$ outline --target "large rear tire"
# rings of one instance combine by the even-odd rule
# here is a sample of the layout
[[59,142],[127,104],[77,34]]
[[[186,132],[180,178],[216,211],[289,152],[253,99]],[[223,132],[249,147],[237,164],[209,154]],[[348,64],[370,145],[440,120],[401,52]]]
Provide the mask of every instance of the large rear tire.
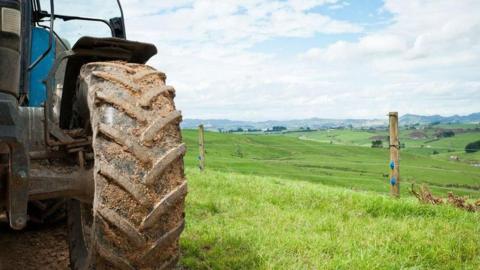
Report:
[[176,109],[173,101],[174,95],[173,88],[165,85],[165,75],[145,65],[116,62],[99,62],[85,65],[80,71],[77,98],[85,109],[88,105],[89,121],[92,131],[92,145],[94,153],[94,169],[95,191],[93,206],[73,200],[68,204],[68,220],[71,269],[172,269],[179,259],[179,237],[184,227],[184,201],[187,191],[184,173],[183,156],[186,149],[182,141],[179,125],[181,114]]

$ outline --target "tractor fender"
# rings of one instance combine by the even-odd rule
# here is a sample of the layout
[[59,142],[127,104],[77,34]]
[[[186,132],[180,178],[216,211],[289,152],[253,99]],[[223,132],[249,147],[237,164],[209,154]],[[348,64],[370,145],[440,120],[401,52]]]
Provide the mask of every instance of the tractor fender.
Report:
[[145,64],[149,59],[157,53],[155,45],[147,43],[138,42],[117,38],[107,38],[81,37],[72,48],[72,55],[68,57],[65,74],[60,109],[60,116],[59,123],[61,128],[68,129],[71,123],[73,108],[73,102],[77,85],[77,80],[81,67],[86,64],[91,62],[110,61],[123,61],[131,63]]

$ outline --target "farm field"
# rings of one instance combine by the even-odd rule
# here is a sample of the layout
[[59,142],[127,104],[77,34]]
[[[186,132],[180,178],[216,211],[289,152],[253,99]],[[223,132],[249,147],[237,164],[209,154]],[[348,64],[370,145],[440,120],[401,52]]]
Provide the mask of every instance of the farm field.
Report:
[[[400,140],[404,147],[403,152],[434,156],[434,154],[445,154],[439,156],[444,158],[453,155],[463,155],[465,147],[468,143],[475,141],[480,140],[480,131],[474,129],[480,127],[477,125],[456,125],[445,125],[437,126],[423,130],[412,130],[400,129]],[[361,130],[336,129],[332,130],[327,130],[308,132],[297,132],[287,133],[286,136],[296,137],[301,139],[333,144],[362,146],[367,147],[371,147],[372,140],[382,140],[384,147],[388,147],[387,137],[389,131],[373,130]],[[437,139],[434,135],[438,129],[452,130],[456,131],[455,137]],[[477,154],[463,156],[466,158],[459,161],[464,161],[470,163],[480,162]]]
[[189,194],[186,207],[187,225],[181,239],[182,257],[180,264],[183,269],[480,269],[480,215],[456,209],[449,206],[433,206],[420,204],[412,197],[393,199],[375,192],[353,191],[312,182],[216,171],[208,169],[203,173],[191,167],[186,170],[189,181]]
[[[251,175],[271,176],[286,179],[319,183],[331,186],[338,186],[356,190],[376,191],[385,195],[389,192],[388,166],[389,160],[388,149],[376,149],[361,146],[333,144],[301,139],[293,136],[275,135],[243,135],[206,132],[207,167],[213,170]],[[402,151],[400,164],[402,181],[401,193],[408,196],[411,183],[427,183],[435,194],[445,196],[449,190],[460,195],[468,195],[474,198],[480,198],[480,168],[474,167],[469,164],[450,160],[445,156],[435,155],[434,157],[416,152]],[[197,130],[184,130],[183,134],[189,150],[185,159],[187,166],[194,167],[198,165]]]
[[189,188],[186,206],[187,226],[181,240],[182,254],[180,265],[186,269],[480,269],[480,213],[471,213],[448,206],[434,206],[421,204],[407,192],[411,182],[428,183],[434,193],[445,196],[448,191],[480,199],[480,169],[464,163],[450,161],[420,153],[405,152],[401,154],[402,199],[392,199],[388,195],[388,150],[351,145],[333,144],[299,139],[293,136],[275,135],[241,135],[206,132],[207,170],[201,174],[197,167],[197,130],[183,130],[183,136],[189,150],[185,158]]

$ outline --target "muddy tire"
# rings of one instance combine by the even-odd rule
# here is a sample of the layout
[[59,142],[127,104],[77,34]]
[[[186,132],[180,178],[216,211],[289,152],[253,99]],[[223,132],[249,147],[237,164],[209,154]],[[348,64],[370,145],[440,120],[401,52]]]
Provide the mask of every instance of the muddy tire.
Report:
[[186,149],[182,141],[179,125],[181,118],[180,112],[176,110],[173,100],[174,92],[173,88],[165,85],[165,75],[145,65],[111,62],[101,62],[86,64],[80,72],[77,94],[77,108],[87,106],[90,120],[88,124],[92,130],[92,146],[94,153],[94,169],[95,191],[93,206],[73,200],[69,202],[68,211],[69,243],[72,269],[171,269],[176,265],[179,258],[179,237],[184,228],[184,202],[187,191],[187,186],[184,175],[183,157]]

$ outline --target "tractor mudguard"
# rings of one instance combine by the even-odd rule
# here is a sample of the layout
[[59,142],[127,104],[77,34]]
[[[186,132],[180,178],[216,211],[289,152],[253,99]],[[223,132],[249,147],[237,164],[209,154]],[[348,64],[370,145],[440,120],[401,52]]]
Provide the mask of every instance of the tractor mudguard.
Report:
[[[62,100],[60,114],[60,127],[65,129],[69,128],[72,115],[73,100],[75,92],[77,79],[81,68],[84,64],[91,62],[118,60],[133,63],[145,64],[149,59],[157,53],[156,47],[152,44],[130,41],[124,39],[114,38],[81,37],[72,48],[73,55],[69,56],[66,68],[65,78],[63,87]],[[49,89],[51,92],[53,89]]]

